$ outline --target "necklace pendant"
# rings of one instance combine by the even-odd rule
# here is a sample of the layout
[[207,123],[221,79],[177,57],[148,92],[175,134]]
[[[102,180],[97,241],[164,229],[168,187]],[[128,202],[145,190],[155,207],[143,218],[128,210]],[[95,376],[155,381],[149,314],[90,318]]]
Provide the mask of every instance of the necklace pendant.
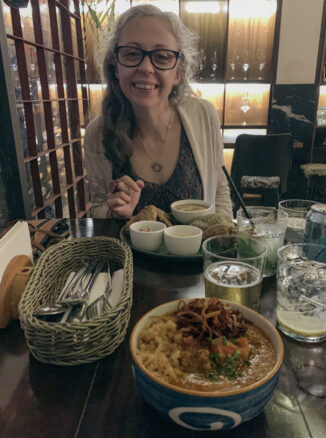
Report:
[[162,168],[162,165],[160,163],[156,162],[154,162],[151,166],[151,167],[153,171],[153,172],[157,173],[161,172]]

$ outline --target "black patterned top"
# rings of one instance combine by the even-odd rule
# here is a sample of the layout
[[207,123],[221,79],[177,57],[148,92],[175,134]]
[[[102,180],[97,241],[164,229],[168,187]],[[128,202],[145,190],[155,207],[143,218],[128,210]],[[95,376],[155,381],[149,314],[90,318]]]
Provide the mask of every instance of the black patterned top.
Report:
[[[175,201],[183,199],[203,199],[203,190],[200,175],[185,131],[182,127],[180,150],[178,161],[173,173],[169,179],[163,185],[145,181],[145,186],[141,194],[140,199],[134,214],[147,205],[153,205],[168,212],[170,211],[170,204]],[[135,173],[131,165],[125,173],[135,180],[139,178]]]

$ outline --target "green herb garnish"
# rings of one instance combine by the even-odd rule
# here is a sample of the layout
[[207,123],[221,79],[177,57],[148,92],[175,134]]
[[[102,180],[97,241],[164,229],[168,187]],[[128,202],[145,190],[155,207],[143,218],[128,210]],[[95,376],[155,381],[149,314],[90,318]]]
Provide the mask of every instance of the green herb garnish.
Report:
[[209,356],[212,372],[206,377],[210,380],[217,381],[221,375],[226,377],[231,380],[235,380],[236,378],[241,377],[241,374],[237,371],[236,366],[234,362],[238,360],[240,356],[240,352],[238,349],[235,354],[232,356],[228,354],[224,363],[222,365],[220,362],[220,355],[218,354],[209,353]]
[[236,361],[237,360],[240,358],[240,352],[241,351],[237,350],[233,357]]

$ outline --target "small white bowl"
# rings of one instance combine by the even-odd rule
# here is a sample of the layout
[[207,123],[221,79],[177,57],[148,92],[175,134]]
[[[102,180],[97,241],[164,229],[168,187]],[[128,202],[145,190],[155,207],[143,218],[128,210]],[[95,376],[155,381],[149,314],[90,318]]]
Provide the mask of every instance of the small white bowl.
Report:
[[188,225],[176,225],[164,229],[164,241],[166,246],[169,253],[176,255],[184,256],[188,256],[195,255],[198,251],[201,245],[202,239],[202,231],[200,228]]
[[[211,203],[207,201],[194,199],[187,199],[173,202],[170,206],[171,211],[173,215],[177,221],[183,224],[188,224],[198,218],[209,214],[213,212],[213,207]],[[188,208],[194,205],[204,209],[198,210],[184,210],[181,208]]]
[[141,250],[148,251],[154,251],[158,249],[162,243],[163,239],[163,233],[166,226],[164,223],[157,221],[140,221],[134,223],[130,225],[130,235],[131,241],[134,247]]

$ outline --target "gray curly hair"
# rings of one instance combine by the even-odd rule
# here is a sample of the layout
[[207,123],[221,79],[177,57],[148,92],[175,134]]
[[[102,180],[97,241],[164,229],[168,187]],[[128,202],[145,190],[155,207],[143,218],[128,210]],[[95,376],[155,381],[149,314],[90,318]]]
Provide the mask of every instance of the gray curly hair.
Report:
[[139,5],[129,9],[120,16],[115,25],[113,30],[104,37],[96,56],[97,63],[102,66],[102,75],[107,85],[102,105],[103,127],[103,142],[106,156],[112,163],[114,168],[121,168],[129,158],[131,154],[132,140],[137,132],[136,121],[130,103],[124,95],[115,74],[117,62],[114,50],[118,43],[123,29],[130,20],[136,17],[157,17],[169,23],[178,45],[178,50],[182,53],[178,66],[181,78],[178,84],[172,88],[169,98],[170,102],[174,104],[179,102],[186,96],[192,94],[190,83],[197,69],[198,55],[198,43],[199,37],[185,26],[176,14],[169,12],[164,12],[152,5]]

